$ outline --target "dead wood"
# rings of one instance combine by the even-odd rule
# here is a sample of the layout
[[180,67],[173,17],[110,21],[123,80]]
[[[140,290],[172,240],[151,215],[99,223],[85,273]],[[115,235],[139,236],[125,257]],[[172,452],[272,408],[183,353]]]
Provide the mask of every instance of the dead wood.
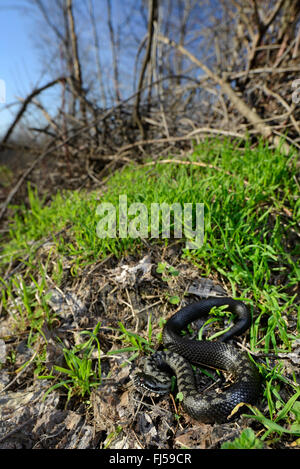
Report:
[[58,83],[63,83],[67,80],[66,79],[65,77],[60,77],[49,82],[45,85],[41,87],[35,89],[28,95],[24,101],[13,122],[10,126],[2,140],[2,144],[5,144],[7,142],[15,127],[22,117],[26,110],[28,106],[33,99],[35,97],[47,89],[57,84]]
[[137,89],[138,91],[134,107],[133,118],[134,121],[138,126],[140,130],[142,138],[144,138],[145,134],[143,126],[140,117],[140,110],[139,110],[141,95],[141,90],[143,83],[147,66],[149,64],[151,55],[151,50],[153,41],[154,25],[157,21],[158,17],[158,0],[149,0],[149,14],[148,23],[147,42],[146,49],[142,65],[138,84]]

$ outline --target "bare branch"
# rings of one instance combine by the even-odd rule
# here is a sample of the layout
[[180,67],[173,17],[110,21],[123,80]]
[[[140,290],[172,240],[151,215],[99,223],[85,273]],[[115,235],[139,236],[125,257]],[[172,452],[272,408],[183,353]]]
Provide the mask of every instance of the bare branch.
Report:
[[41,93],[47,89],[57,84],[58,83],[67,81],[65,77],[60,77],[56,79],[39,88],[34,89],[27,97],[24,101],[13,122],[6,133],[2,140],[2,144],[5,144],[9,138],[15,127],[25,112],[28,106],[34,97]]
[[140,103],[141,95],[140,91],[142,87],[146,69],[150,59],[154,28],[154,22],[157,21],[158,9],[158,0],[149,0],[149,7],[148,26],[148,30],[147,45],[145,54],[141,69],[139,80],[137,88],[138,92],[136,102],[134,107],[133,120],[138,126],[141,133],[143,139],[144,137],[144,129],[140,118],[139,111],[139,107]]
[[112,54],[113,64],[114,82],[116,101],[118,104],[121,100],[121,98],[119,86],[119,81],[118,62],[117,57],[116,44],[113,26],[112,20],[111,7],[111,0],[107,0],[108,23],[109,30],[111,43]]
[[102,103],[103,103],[103,107],[106,108],[107,104],[104,85],[103,79],[102,68],[100,60],[100,43],[97,31],[96,24],[94,9],[92,0],[89,0],[89,12],[91,20],[93,36],[95,49],[95,58],[97,69],[97,75],[99,83],[100,90]]
[[75,29],[75,22],[74,18],[72,0],[67,0],[67,11],[68,19],[70,27],[71,35],[71,42],[72,48],[73,64],[75,83],[75,88],[79,97],[80,103],[80,107],[82,115],[84,122],[86,122],[86,112],[85,101],[83,97],[84,93],[83,88],[82,76],[78,50],[78,41]]

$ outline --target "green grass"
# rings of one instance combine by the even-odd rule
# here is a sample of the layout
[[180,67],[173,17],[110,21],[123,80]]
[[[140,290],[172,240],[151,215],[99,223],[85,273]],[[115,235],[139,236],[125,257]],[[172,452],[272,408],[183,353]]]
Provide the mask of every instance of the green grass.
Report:
[[129,352],[133,354],[128,358],[128,361],[132,361],[137,358],[140,353],[154,353],[155,351],[154,347],[152,343],[152,331],[151,316],[149,316],[148,320],[147,335],[146,339],[140,335],[127,330],[125,326],[119,321],[119,330],[117,331],[119,334],[119,340],[124,343],[126,347],[114,350],[109,351],[107,355],[111,355]]
[[[110,178],[105,193],[66,192],[55,195],[47,205],[29,185],[29,206],[14,206],[9,235],[1,253],[2,281],[2,305],[4,309],[18,293],[22,300],[17,309],[23,328],[29,328],[32,337],[41,330],[43,322],[52,322],[42,294],[47,290],[47,278],[36,254],[41,241],[51,240],[56,257],[56,269],[52,273],[52,280],[59,281],[65,256],[71,264],[71,272],[74,276],[85,266],[99,261],[111,253],[119,258],[129,252],[142,253],[143,245],[139,239],[125,238],[101,239],[95,234],[98,221],[97,208],[101,202],[111,203],[118,208],[119,195],[127,194],[128,205],[134,202],[143,202],[149,210],[151,202],[184,203],[204,203],[205,228],[203,245],[200,249],[191,251],[185,249],[185,240],[182,241],[182,256],[199,267],[199,278],[217,275],[224,280],[232,291],[232,296],[241,298],[249,305],[253,314],[253,321],[250,337],[250,346],[253,351],[266,354],[291,351],[293,342],[299,335],[300,318],[294,302],[300,274],[296,259],[300,255],[295,242],[300,209],[299,188],[296,179],[296,158],[283,156],[279,150],[271,150],[261,143],[253,150],[248,143],[245,148],[240,149],[238,143],[222,142],[215,139],[196,146],[193,154],[185,159],[191,162],[201,162],[208,166],[187,165],[159,163],[152,165],[137,166],[133,164]],[[280,363],[274,368],[267,357],[265,364],[259,365],[265,380],[264,398],[270,412],[265,418],[274,423],[286,407],[288,401],[282,397],[281,388],[287,387],[292,399],[297,391],[295,375],[286,380],[284,370]],[[271,426],[267,421],[253,414],[267,431],[279,435],[279,426],[289,428],[296,420],[292,406],[277,425]],[[21,278],[16,275],[4,280],[4,272],[8,269],[9,263],[25,260],[26,269]],[[123,329],[123,337],[137,352],[144,345],[138,338]],[[148,242],[164,245],[175,241],[149,238]],[[177,275],[162,264],[157,266],[167,276]],[[296,319],[297,327],[288,325]]]
[[[83,331],[80,333],[88,335],[91,337],[85,342],[75,346],[71,349],[63,348],[63,352],[66,365],[65,367],[54,365],[53,369],[67,379],[58,378],[57,374],[39,375],[38,378],[43,379],[58,381],[49,388],[45,394],[45,397],[50,392],[55,389],[63,387],[67,390],[67,402],[75,395],[83,397],[90,395],[92,388],[100,386],[102,381],[101,371],[100,350],[100,344],[97,335],[102,324],[98,323],[92,332],[88,331]],[[93,367],[92,355],[95,348],[97,348],[97,371]]]

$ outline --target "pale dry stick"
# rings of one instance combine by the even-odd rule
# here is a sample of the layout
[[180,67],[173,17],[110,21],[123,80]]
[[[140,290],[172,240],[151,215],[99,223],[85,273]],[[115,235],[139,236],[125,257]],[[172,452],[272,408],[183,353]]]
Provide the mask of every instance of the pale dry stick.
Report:
[[94,176],[94,175],[91,168],[89,163],[89,159],[87,157],[85,164],[85,168],[88,175],[97,185],[101,184],[101,180]]
[[[127,288],[125,288],[127,298],[129,303],[127,303],[129,307],[131,310],[132,315],[133,319],[136,319],[136,314],[132,304],[132,302]],[[137,332],[138,322],[137,320],[136,328],[135,332]]]
[[116,102],[119,103],[121,102],[121,98],[119,78],[119,66],[117,54],[117,50],[118,46],[115,36],[114,26],[112,18],[112,11],[111,0],[107,0],[107,23],[109,31],[110,40],[111,46],[112,59],[113,75],[113,79],[115,94]]
[[[293,139],[282,133],[274,129],[274,135],[275,133],[278,137],[279,141],[283,141],[285,139],[291,143],[291,147],[295,147],[299,149],[300,151],[300,145],[297,143],[296,143],[295,139]],[[293,159],[300,154],[299,153],[299,152],[295,152]],[[291,162],[293,160],[290,160],[290,164]]]
[[[203,127],[194,130],[183,136],[165,138],[155,139],[143,140],[126,145],[120,148],[116,154],[112,155],[105,155],[105,158],[110,159],[119,159],[119,156],[125,151],[133,148],[137,146],[141,146],[158,143],[177,142],[185,140],[190,140],[198,134],[203,133],[212,133],[218,135],[223,135],[230,136],[236,138],[240,138],[244,140],[246,139],[246,136],[238,133],[237,132],[227,131],[220,129],[216,129],[207,127]],[[103,157],[100,155],[99,159]],[[93,157],[97,160],[98,158]]]
[[221,93],[219,96],[219,97],[223,111],[224,120],[226,125],[229,126],[230,124],[229,120],[229,116],[227,106],[223,97]]
[[282,45],[279,51],[278,52],[277,59],[273,66],[275,68],[279,65],[288,54],[294,46],[296,42],[296,38],[292,41],[286,49],[287,50],[284,50],[287,45],[287,37],[285,37],[283,41]]
[[[153,65],[153,76],[156,82],[158,78],[157,69],[159,70],[159,66],[157,67],[156,60],[156,51],[158,55],[158,61],[161,61],[161,50],[158,46],[157,36],[159,28],[157,22],[154,22],[153,26],[154,28],[153,40],[152,57],[151,62]],[[165,132],[165,134],[169,139],[170,135],[164,108],[163,103],[163,91],[162,82],[158,82],[155,86],[157,90],[157,95],[159,99],[159,106],[163,125]]]
[[[43,433],[39,438],[39,440],[33,445],[31,449],[41,448],[41,443],[49,439],[54,438],[63,433],[66,429],[64,425],[58,431],[52,434]],[[82,428],[81,426],[80,431],[81,433]],[[83,424],[82,427],[84,424],[83,422]],[[77,430],[76,431],[77,433]]]
[[66,14],[67,14],[70,31],[70,38],[72,53],[72,63],[75,82],[76,83],[72,83],[79,97],[80,109],[84,123],[87,124],[86,107],[86,103],[84,97],[84,93],[82,75],[82,69],[79,57],[78,44],[78,36],[76,32],[74,12],[73,0],[66,0]]
[[[145,132],[140,116],[139,106],[140,106],[141,95],[141,91],[147,67],[151,65],[151,52],[153,47],[154,25],[157,21],[158,15],[158,0],[149,0],[148,18],[147,31],[147,40],[146,49],[142,64],[137,88],[138,92],[136,97],[136,101],[134,105],[133,114],[133,121],[138,127],[143,138],[144,138]],[[151,95],[151,86],[149,89]]]
[[[166,160],[152,161],[144,164],[143,166],[148,166],[162,163],[163,164],[169,164],[173,163],[185,165],[193,165],[201,167],[208,167],[211,169],[222,172],[222,171],[226,174],[231,177],[234,177],[234,175],[228,171],[223,171],[222,169],[210,164],[208,164],[201,162],[197,162],[173,159],[170,159]],[[246,187],[249,183],[245,178],[243,181]],[[245,197],[245,200],[249,200],[249,197]],[[264,190],[262,193],[265,194]]]
[[[249,70],[249,75],[256,74],[261,74],[265,73],[276,74],[286,73],[293,72],[300,72],[300,67],[298,66],[290,66],[292,67],[281,68],[265,67]],[[247,75],[247,71],[243,71],[234,73],[230,72],[225,72],[224,75],[225,78],[230,80],[234,80],[240,78],[241,78]]]
[[275,97],[280,103],[288,112],[289,117],[291,121],[299,135],[300,135],[300,129],[299,125],[294,117],[292,113],[293,113],[296,107],[296,102],[295,104],[294,102],[292,107],[288,105],[288,104],[280,95],[275,92],[271,90],[265,85],[264,84],[263,89],[263,90],[267,95]]
[[[244,140],[246,139],[246,136],[236,132],[223,130],[222,129],[218,129],[207,127],[203,127],[201,128],[197,128],[184,137],[186,138],[184,139],[189,139],[195,135],[199,133],[208,133],[219,134],[236,138],[240,138]],[[182,137],[177,137],[180,138]]]
[[183,124],[183,125],[185,124],[190,125],[193,130],[193,131],[197,129],[196,128],[195,124],[190,118],[186,117],[182,117],[179,121],[179,124]]
[[[285,119],[289,118],[292,112],[294,112],[294,108],[290,108],[290,111],[279,115],[274,115],[271,117],[270,117],[263,119],[264,122],[268,122],[281,119]],[[243,130],[247,129],[248,131],[248,133],[255,134],[253,133],[257,133],[257,131],[249,129],[249,126],[252,124],[241,124],[239,127],[239,129]],[[271,127],[274,128],[274,126]]]
[[[144,166],[148,166],[158,164],[173,164],[171,163],[186,165],[192,165],[206,168],[207,167],[211,169],[213,169],[220,172],[223,172],[229,176],[234,176],[233,174],[228,171],[223,171],[222,169],[211,164],[200,162],[196,162],[183,160],[171,159],[164,159],[166,160],[161,160],[148,162],[143,165]],[[246,180],[244,180],[245,185],[247,185],[250,183]]]
[[[61,132],[59,127],[51,117],[44,107],[37,99],[33,99],[32,102],[35,105],[40,109],[43,114],[45,118],[49,123],[49,125],[53,128],[56,133],[56,134],[61,135]],[[24,102],[23,98],[22,101]]]
[[145,122],[150,124],[154,127],[161,127],[161,123],[153,119],[154,118],[145,117],[144,120]]
[[162,303],[162,300],[161,299],[156,302],[150,305],[148,305],[143,308],[136,313],[137,315],[145,311],[146,310],[153,308],[154,306],[158,306],[157,305]]
[[[145,447],[141,442],[136,434],[136,431],[135,433],[134,429],[131,428],[132,431],[134,436],[136,439],[140,447],[141,448],[136,448],[139,449],[145,449]],[[139,408],[138,408],[135,414],[136,415],[139,410]],[[132,420],[134,420],[133,418]]]
[[[145,391],[145,390],[141,393],[141,398],[139,399],[133,398],[134,402],[138,403],[138,408],[133,416],[133,420],[134,420],[141,406],[142,405],[150,409],[155,408],[162,414],[160,415],[165,415],[166,412],[171,413],[170,411],[167,411],[158,405],[154,403],[153,397],[157,397],[154,395],[149,394],[149,391]],[[147,404],[149,403],[143,401],[144,397],[148,397],[152,400],[152,404]],[[134,387],[132,383],[128,383],[130,384],[126,386],[129,388],[133,388],[134,390]]]
[[[132,305],[123,299],[121,298],[120,297],[119,302],[125,305],[129,308],[131,312],[131,315],[134,319],[134,315]],[[128,319],[128,316],[125,318]]]
[[0,389],[0,394],[1,394],[9,389],[16,380],[22,375],[29,365],[30,365],[37,355],[39,351],[38,348],[29,360],[24,366],[18,374],[17,372],[17,375],[1,390]]
[[96,63],[97,73],[97,80],[99,85],[101,98],[102,103],[104,108],[107,108],[106,96],[105,91],[102,72],[102,66],[100,58],[100,44],[99,37],[97,29],[97,22],[95,14],[94,5],[94,1],[90,0],[88,2],[88,8],[90,17],[90,21],[92,30],[94,46],[95,57],[94,59]]
[[147,41],[148,35],[148,33],[147,32],[141,40],[136,52],[135,57],[135,61],[133,71],[133,81],[134,87],[136,90],[137,86],[137,68],[139,60],[140,55]]
[[292,59],[296,59],[298,55],[298,50],[300,42],[300,27],[298,27],[298,32],[296,40],[295,45],[292,56]]
[[279,44],[265,44],[267,45],[262,45],[257,47],[256,49],[259,51],[264,50],[273,50],[280,49],[281,45]]

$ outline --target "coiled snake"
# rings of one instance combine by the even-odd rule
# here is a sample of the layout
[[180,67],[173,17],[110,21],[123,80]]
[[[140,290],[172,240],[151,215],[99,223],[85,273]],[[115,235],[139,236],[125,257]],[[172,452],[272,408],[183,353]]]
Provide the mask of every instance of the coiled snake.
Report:
[[[144,371],[135,374],[133,378],[135,387],[139,389],[143,389],[158,394],[164,394],[169,392],[171,387],[170,370],[176,374],[178,391],[182,393],[183,398],[182,403],[185,410],[192,417],[205,423],[222,422],[226,421],[237,405],[241,403],[255,404],[260,394],[260,377],[256,367],[249,358],[247,353],[239,350],[233,346],[223,342],[234,336],[240,334],[249,328],[251,321],[250,314],[247,307],[240,301],[225,297],[220,298],[209,298],[183,308],[170,318],[164,326],[163,335],[163,342],[168,351],[161,351],[157,352],[145,360]],[[180,335],[181,330],[191,322],[207,315],[213,306],[227,305],[229,310],[238,316],[237,322],[230,330],[223,334],[221,341],[203,341],[191,340]],[[201,395],[197,389],[194,374],[190,363],[211,367],[232,373],[235,382],[220,393],[213,391],[208,394]]]

